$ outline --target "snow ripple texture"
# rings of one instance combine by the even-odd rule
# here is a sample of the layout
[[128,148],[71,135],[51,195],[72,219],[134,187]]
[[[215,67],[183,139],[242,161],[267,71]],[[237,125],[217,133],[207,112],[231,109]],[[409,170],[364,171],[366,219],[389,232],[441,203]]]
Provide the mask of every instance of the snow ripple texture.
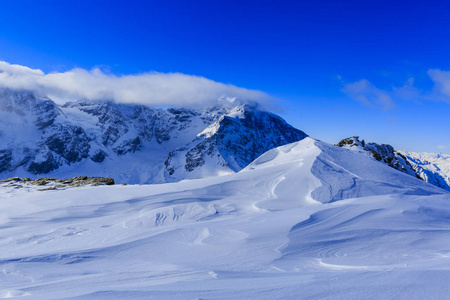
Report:
[[445,299],[450,291],[450,250],[448,242],[450,237],[450,193],[377,162],[367,156],[306,138],[299,142],[269,150],[240,172],[224,176],[157,185],[103,186],[41,192],[31,192],[23,190],[0,190],[0,298],[26,297],[33,299],[360,299]]

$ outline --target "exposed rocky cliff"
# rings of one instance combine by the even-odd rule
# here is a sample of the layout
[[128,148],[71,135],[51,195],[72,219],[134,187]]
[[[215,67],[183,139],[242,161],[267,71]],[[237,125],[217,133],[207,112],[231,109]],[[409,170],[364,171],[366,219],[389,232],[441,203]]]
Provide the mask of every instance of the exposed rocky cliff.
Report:
[[395,150],[392,146],[387,144],[367,143],[363,140],[360,140],[358,136],[354,136],[341,140],[337,145],[337,146],[354,150],[366,152],[377,160],[393,168],[447,190],[450,190],[450,156],[438,154],[408,152]]
[[13,92],[6,90],[0,90],[0,172],[11,171],[21,167],[32,175],[48,173],[64,165],[70,165],[88,157],[91,147],[89,138],[83,128],[70,121],[58,105],[49,99],[37,97],[31,93],[23,92]]
[[292,127],[278,116],[262,110],[255,104],[246,104],[242,102],[222,101],[221,105],[202,109],[189,109],[179,108],[157,109],[142,105],[121,104],[105,101],[92,101],[84,100],[58,105],[49,99],[36,96],[28,92],[15,92],[8,90],[0,90],[0,178],[15,177],[41,177],[45,175],[62,178],[81,175],[111,177],[120,182],[135,183],[156,183],[208,176],[237,171],[243,168],[260,155],[269,149],[300,140],[306,137],[305,133]]
[[207,127],[193,142],[170,153],[165,163],[166,167],[166,180],[171,181],[186,177],[187,172],[197,172],[202,177],[215,175],[217,171],[217,166],[224,171],[228,170],[238,171],[244,168],[263,153],[273,148],[304,139],[307,135],[300,130],[294,128],[288,124],[281,118],[271,113],[258,110],[257,105],[243,105],[234,108]]

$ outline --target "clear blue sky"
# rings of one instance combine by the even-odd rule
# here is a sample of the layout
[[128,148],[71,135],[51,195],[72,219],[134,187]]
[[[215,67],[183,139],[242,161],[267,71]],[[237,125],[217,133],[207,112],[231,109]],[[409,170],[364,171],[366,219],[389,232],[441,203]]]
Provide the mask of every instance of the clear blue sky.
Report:
[[[257,89],[282,99],[285,109],[281,114],[288,122],[315,137],[334,143],[349,135],[359,135],[369,141],[390,143],[396,148],[406,150],[450,153],[450,96],[433,88],[437,81],[444,86],[450,84],[445,72],[450,70],[450,2],[444,1],[236,1],[170,1],[114,1],[80,0],[50,1],[1,0],[0,5],[0,60],[40,69],[45,72],[66,71],[76,67],[88,69],[98,66],[114,74],[132,74],[151,71],[174,72],[203,76],[213,80],[251,89]],[[443,79],[433,80],[427,72],[436,68]],[[413,77],[412,93],[407,93],[404,84]]]

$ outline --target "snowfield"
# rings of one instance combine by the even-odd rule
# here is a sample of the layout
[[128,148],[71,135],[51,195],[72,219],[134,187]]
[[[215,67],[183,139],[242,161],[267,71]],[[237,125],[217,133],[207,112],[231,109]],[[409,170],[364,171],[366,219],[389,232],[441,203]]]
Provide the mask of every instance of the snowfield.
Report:
[[0,188],[0,298],[23,297],[36,299],[312,299],[447,299],[450,290],[450,193],[391,168],[362,153],[340,148],[309,138],[268,151],[239,173],[160,185],[102,186],[42,192],[7,188]]

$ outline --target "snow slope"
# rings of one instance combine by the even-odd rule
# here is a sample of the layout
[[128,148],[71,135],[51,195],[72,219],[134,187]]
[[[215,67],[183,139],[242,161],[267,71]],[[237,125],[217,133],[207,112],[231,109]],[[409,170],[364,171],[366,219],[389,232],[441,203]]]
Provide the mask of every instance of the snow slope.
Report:
[[365,153],[380,162],[400,171],[444,189],[450,191],[450,155],[431,153],[419,153],[404,151],[396,151],[392,146],[387,144],[367,143],[363,140],[360,141],[358,135],[341,140],[337,145],[337,146],[359,152]]
[[450,191],[450,155],[433,153],[420,153],[404,151],[398,151],[401,153],[407,158],[415,170],[418,175],[424,180],[430,183],[443,188]]
[[106,186],[39,192],[9,189],[0,189],[0,298],[26,296],[31,299],[125,299],[424,299],[444,299],[450,291],[450,230],[450,193],[381,164],[364,154],[307,138],[302,141],[270,150],[261,156],[239,173],[217,177],[166,184],[139,186]]

